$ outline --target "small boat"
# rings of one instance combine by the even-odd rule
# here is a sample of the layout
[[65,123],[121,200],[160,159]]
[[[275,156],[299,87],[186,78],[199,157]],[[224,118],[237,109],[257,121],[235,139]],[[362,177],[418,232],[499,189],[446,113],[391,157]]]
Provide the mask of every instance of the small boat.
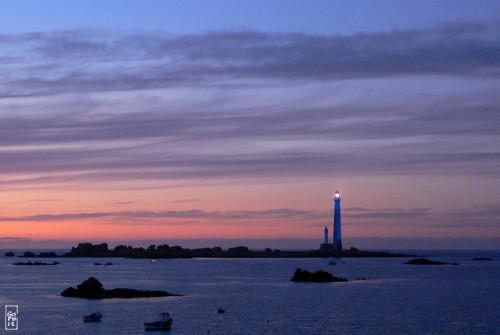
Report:
[[101,322],[102,317],[102,313],[100,312],[95,312],[91,314],[86,316],[83,316],[83,322]]
[[144,326],[146,331],[159,330],[170,330],[171,326],[173,320],[168,312],[164,312],[159,315],[159,320],[152,322],[148,322],[144,323]]
[[337,263],[335,261],[331,260],[329,261],[329,265],[336,265]]
[[225,309],[221,308],[220,308],[216,311],[220,314],[225,313]]

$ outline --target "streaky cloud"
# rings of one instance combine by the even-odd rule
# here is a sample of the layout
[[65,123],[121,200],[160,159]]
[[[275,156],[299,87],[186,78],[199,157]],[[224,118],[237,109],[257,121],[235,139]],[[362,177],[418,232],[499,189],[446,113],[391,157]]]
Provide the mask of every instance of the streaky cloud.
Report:
[[[196,209],[180,211],[130,211],[108,212],[63,213],[57,214],[41,214],[25,216],[11,217],[0,217],[0,221],[15,222],[46,222],[53,221],[82,220],[96,218],[101,218],[138,219],[156,219],[160,218],[181,219],[255,219],[311,219],[324,218],[329,216],[329,214],[316,211],[311,211],[283,208],[279,209],[273,209],[256,211],[246,210],[220,211],[205,211]],[[126,222],[120,222],[123,224],[129,224]]]
[[[19,187],[23,185],[66,184],[78,180],[119,181],[188,179],[192,180],[310,175],[329,176],[334,172],[347,175],[374,174],[414,174],[418,173],[463,175],[472,172],[491,177],[498,175],[500,162],[498,127],[500,120],[497,106],[500,102],[498,94],[488,90],[466,94],[453,94],[440,98],[429,99],[415,106],[413,100],[404,106],[365,106],[357,104],[314,108],[305,104],[287,108],[263,105],[248,111],[244,106],[218,110],[216,101],[209,101],[201,108],[195,103],[187,106],[188,112],[169,111],[169,104],[159,104],[160,111],[139,110],[125,113],[112,113],[95,116],[91,111],[83,112],[64,106],[64,113],[53,115],[10,115],[0,116],[2,131],[0,138],[0,169],[5,177],[0,182],[5,187]],[[95,106],[99,103],[88,102],[87,106]]]
[[[122,211],[39,214],[26,216],[6,217],[0,217],[0,222],[52,222],[97,219],[101,224],[146,226],[150,225],[172,225],[213,224],[214,220],[219,224],[248,224],[249,219],[253,225],[260,225],[259,221],[265,222],[284,221],[305,227],[320,227],[333,224],[333,215],[332,211],[303,210],[284,208],[275,208],[277,209],[255,210],[207,211],[199,209],[183,210],[145,211]],[[362,208],[345,208],[343,212],[344,222],[349,226],[353,226],[370,224],[379,227],[396,224],[400,227],[423,226],[466,228],[472,224],[479,228],[487,228],[497,231],[500,217],[500,203],[492,203],[483,206],[469,208],[459,211],[455,210],[441,211],[430,208],[382,208],[378,209]],[[171,221],[177,218],[181,221]]]
[[0,73],[5,79],[0,86],[0,98],[36,95],[49,95],[72,92],[96,92],[142,90],[190,84],[217,85],[228,80],[278,79],[316,81],[403,76],[436,75],[453,76],[490,76],[498,78],[500,62],[500,22],[494,21],[481,23],[459,22],[440,24],[426,29],[375,33],[361,33],[345,36],[319,36],[295,33],[283,34],[259,32],[213,32],[196,35],[172,35],[164,33],[118,34],[90,30],[14,35],[0,35],[0,48],[10,51],[0,52],[0,59],[6,66]]

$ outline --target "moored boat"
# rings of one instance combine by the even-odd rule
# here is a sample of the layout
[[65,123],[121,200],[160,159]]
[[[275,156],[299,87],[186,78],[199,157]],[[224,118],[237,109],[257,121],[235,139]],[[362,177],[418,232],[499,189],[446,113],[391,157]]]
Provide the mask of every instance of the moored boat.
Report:
[[159,320],[152,322],[148,322],[144,323],[145,330],[147,331],[158,330],[170,330],[173,320],[168,312],[164,312],[159,315]]
[[83,322],[101,322],[102,317],[102,313],[100,312],[95,312],[91,314],[86,316],[83,316]]

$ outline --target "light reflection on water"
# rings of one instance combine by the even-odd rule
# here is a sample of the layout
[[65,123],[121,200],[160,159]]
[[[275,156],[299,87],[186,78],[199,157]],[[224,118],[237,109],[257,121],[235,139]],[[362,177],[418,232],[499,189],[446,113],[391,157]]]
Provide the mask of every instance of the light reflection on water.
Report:
[[[388,334],[457,333],[500,334],[500,303],[498,296],[500,277],[500,253],[489,253],[493,262],[472,262],[470,257],[461,253],[432,258],[447,261],[459,262],[460,266],[411,266],[402,264],[406,259],[346,259],[330,267],[327,259],[213,259],[167,260],[95,259],[59,259],[60,266],[12,266],[13,258],[0,257],[0,305],[11,304],[19,305],[19,331],[15,334],[135,334],[143,332],[143,322],[154,320],[161,311],[168,310],[174,318],[172,330],[166,334],[235,334]],[[69,286],[75,286],[91,276],[98,278],[106,288],[126,287],[139,289],[164,290],[185,296],[168,298],[91,300],[60,297],[59,293]],[[342,277],[353,279],[365,277],[366,281],[327,284],[293,283],[288,281],[297,267],[314,271],[322,269]],[[101,323],[82,323],[82,316],[100,310],[104,315]],[[102,263],[113,262],[113,266],[94,266],[95,261]],[[217,314],[217,308],[225,308],[226,314]]]

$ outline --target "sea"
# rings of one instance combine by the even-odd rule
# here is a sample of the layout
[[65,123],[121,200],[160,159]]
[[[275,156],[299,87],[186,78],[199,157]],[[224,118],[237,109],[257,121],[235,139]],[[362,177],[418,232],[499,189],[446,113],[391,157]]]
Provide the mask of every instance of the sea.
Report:
[[[329,259],[162,259],[88,258],[28,259],[0,256],[0,308],[4,309],[4,305],[17,306],[17,330],[7,330],[0,324],[0,334],[144,334],[144,322],[154,321],[162,311],[168,311],[173,319],[172,330],[157,334],[346,334],[500,334],[500,251],[454,251],[413,250],[402,252],[424,255],[433,260],[459,263],[459,265],[403,265],[410,258],[335,258],[336,265],[329,265]],[[91,276],[95,277],[108,289],[123,287],[137,289],[162,290],[182,295],[181,297],[91,300],[63,297],[59,294],[69,286],[75,286]],[[294,283],[290,279],[297,267],[311,271],[324,270],[337,276],[349,278],[349,282],[333,283]],[[13,266],[12,262],[29,261],[59,262],[57,266]],[[82,323],[82,316],[98,311],[103,314],[101,323]],[[473,261],[472,257],[491,257],[493,261]],[[97,262],[114,264],[109,266],[93,265]],[[219,308],[225,309],[225,314],[218,313]]]

